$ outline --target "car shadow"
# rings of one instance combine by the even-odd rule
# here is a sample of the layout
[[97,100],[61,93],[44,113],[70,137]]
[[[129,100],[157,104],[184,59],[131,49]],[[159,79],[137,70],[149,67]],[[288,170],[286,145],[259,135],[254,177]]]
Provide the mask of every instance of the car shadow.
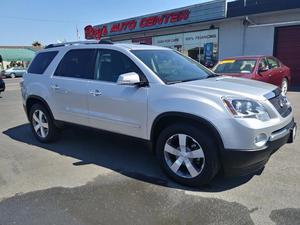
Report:
[[69,127],[63,130],[60,139],[53,143],[49,144],[44,144],[37,141],[33,135],[29,124],[24,124],[4,131],[3,133],[12,139],[30,145],[40,147],[41,150],[50,151],[79,160],[72,165],[77,166],[92,164],[101,166],[135,179],[154,184],[183,190],[209,192],[221,192],[232,189],[245,183],[252,179],[253,175],[235,178],[226,178],[220,174],[210,184],[200,188],[192,188],[180,185],[174,182],[167,177],[160,168],[155,156],[148,144],[140,140],[125,136],[98,131],[91,130],[87,128],[77,127]]

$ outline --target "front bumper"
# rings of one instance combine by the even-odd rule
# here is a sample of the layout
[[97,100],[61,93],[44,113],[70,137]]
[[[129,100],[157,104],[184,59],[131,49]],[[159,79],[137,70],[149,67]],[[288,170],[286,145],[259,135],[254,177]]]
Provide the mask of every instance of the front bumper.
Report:
[[292,143],[294,138],[293,135],[294,135],[293,131],[296,126],[296,124],[293,120],[289,125],[282,129],[288,129],[288,132],[283,135],[280,138],[273,141],[270,140],[267,144],[263,149],[255,150],[243,150],[225,149],[221,154],[221,159],[224,171],[226,176],[234,176],[245,175],[253,173],[262,169],[268,161],[272,154],[276,152],[280,148],[287,143]]

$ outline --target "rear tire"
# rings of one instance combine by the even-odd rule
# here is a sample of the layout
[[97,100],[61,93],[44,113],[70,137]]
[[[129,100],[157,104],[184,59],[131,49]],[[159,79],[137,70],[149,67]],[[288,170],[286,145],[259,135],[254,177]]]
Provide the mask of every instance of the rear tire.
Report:
[[49,112],[43,105],[39,104],[35,104],[31,107],[29,116],[32,130],[34,135],[37,139],[39,142],[46,143],[52,142],[58,138],[59,131],[57,127],[56,127],[52,118]]
[[217,151],[217,146],[213,137],[203,130],[191,125],[182,123],[169,126],[162,131],[157,140],[156,149],[158,159],[162,168],[166,173],[170,177],[181,184],[194,187],[197,186],[201,186],[207,184],[215,177],[219,170],[220,166]]
[[281,86],[282,94],[285,96],[287,94],[288,90],[289,82],[288,84],[288,79],[286,78],[285,77],[282,81]]
[[15,75],[17,74],[14,73],[10,74],[11,79],[12,78],[15,78],[17,76]]

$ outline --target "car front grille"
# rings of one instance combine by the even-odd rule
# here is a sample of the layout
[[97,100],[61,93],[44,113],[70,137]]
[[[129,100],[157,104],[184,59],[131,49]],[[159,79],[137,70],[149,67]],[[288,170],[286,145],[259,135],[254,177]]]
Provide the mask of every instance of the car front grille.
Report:
[[271,103],[283,118],[286,118],[292,112],[292,108],[291,108],[290,104],[285,96],[282,95],[280,89],[277,89],[271,93],[275,94],[268,100],[271,102]]

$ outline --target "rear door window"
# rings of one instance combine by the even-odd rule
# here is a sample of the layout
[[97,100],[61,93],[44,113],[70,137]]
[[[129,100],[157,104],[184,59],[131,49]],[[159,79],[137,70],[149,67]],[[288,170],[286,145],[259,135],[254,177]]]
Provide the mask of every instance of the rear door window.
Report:
[[57,55],[58,51],[51,51],[47,52],[43,52],[36,55],[36,56],[30,65],[30,66],[28,69],[28,73],[39,74],[43,74],[50,64],[55,57]]
[[75,50],[71,50],[65,54],[65,55],[59,64],[56,70],[54,75],[56,76],[67,77],[83,79],[94,79],[95,63],[95,59],[97,51],[94,49],[77,49]]

